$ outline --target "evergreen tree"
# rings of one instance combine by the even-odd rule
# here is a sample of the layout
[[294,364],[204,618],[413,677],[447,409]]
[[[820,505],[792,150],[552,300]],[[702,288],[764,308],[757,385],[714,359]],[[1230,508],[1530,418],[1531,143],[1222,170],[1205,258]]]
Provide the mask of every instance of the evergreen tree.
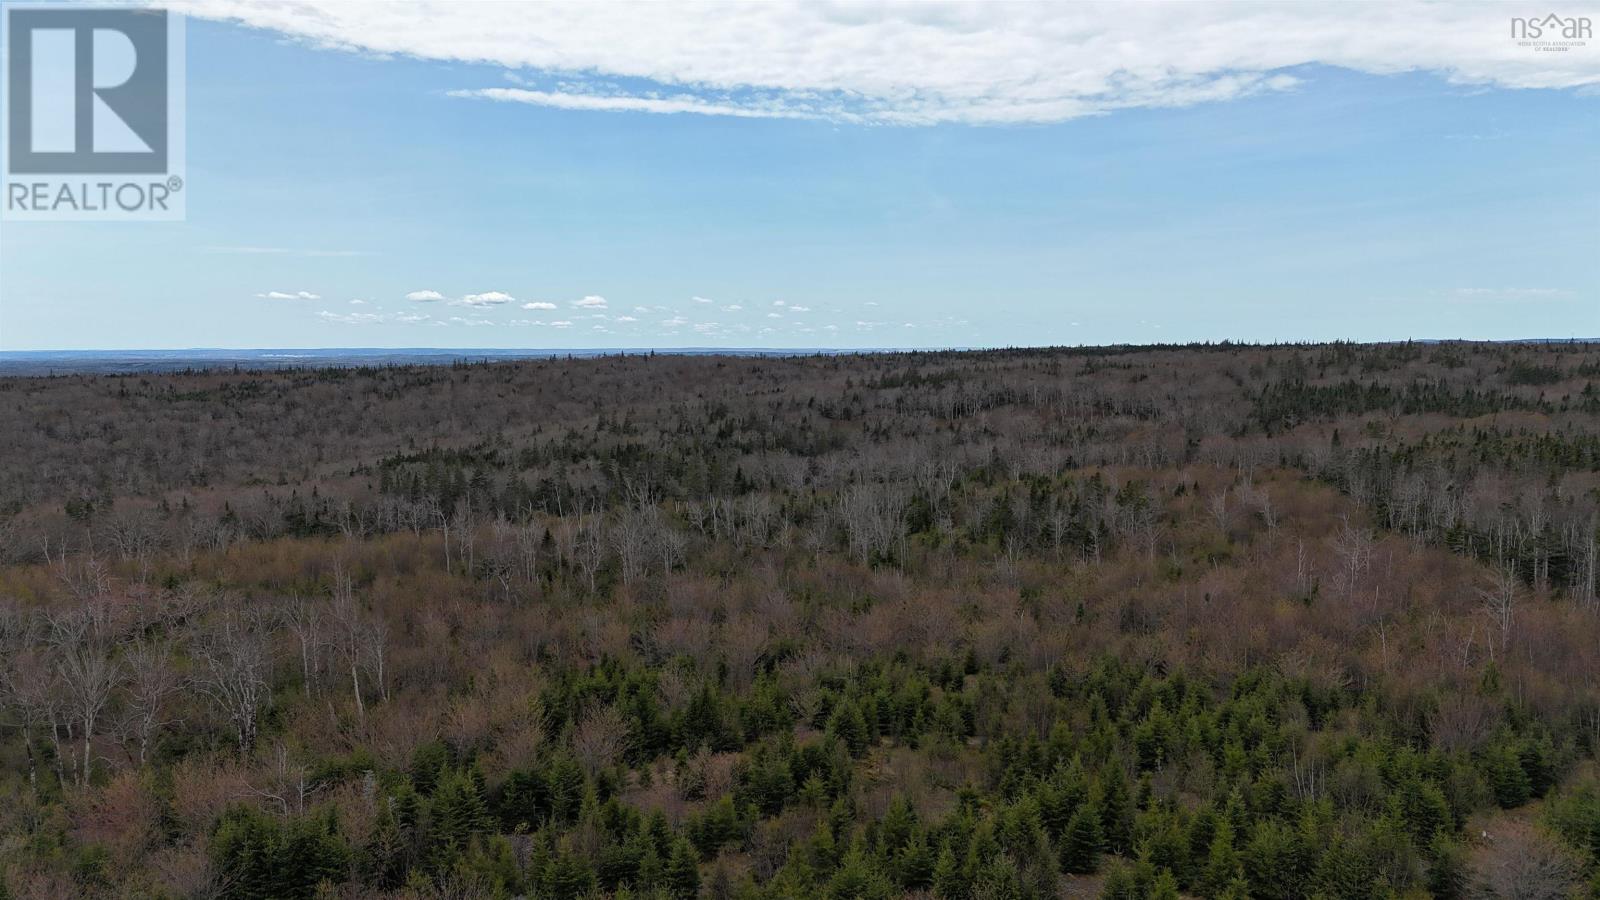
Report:
[[973,896],[985,900],[1022,900],[1026,896],[1020,872],[1015,860],[1008,854],[1000,853],[992,856],[976,869],[973,887]]
[[838,850],[832,830],[826,821],[819,821],[806,845],[804,855],[811,868],[818,873],[824,875],[832,872],[839,862]]
[[1109,766],[1101,778],[1099,804],[1101,819],[1102,839],[1107,850],[1114,853],[1126,853],[1131,849],[1133,814],[1126,775],[1120,765],[1114,764]]
[[1087,874],[1095,871],[1102,846],[1100,827],[1101,818],[1096,808],[1089,804],[1084,804],[1073,816],[1069,823],[1062,844],[1060,864],[1064,871],[1075,874]]
[[1330,900],[1359,900],[1369,897],[1375,875],[1363,854],[1342,837],[1336,836],[1324,850],[1314,870],[1312,880],[1314,891]]
[[890,884],[859,847],[854,847],[845,856],[827,886],[827,896],[832,900],[885,900],[894,892]]
[[582,767],[570,753],[560,753],[551,759],[544,779],[548,790],[550,813],[557,822],[566,823],[576,821],[586,792],[586,780]]
[[1457,842],[1442,835],[1435,838],[1430,848],[1432,859],[1428,867],[1427,886],[1428,890],[1436,900],[1456,900],[1464,895],[1468,880],[1464,848]]
[[657,851],[654,843],[647,841],[640,857],[636,886],[642,891],[648,891],[665,886],[666,870],[666,865]]
[[1306,849],[1300,844],[1297,832],[1281,823],[1268,820],[1258,824],[1242,855],[1243,868],[1253,896],[1262,900],[1289,900],[1303,895],[1303,880],[1306,874]]
[[1178,881],[1171,869],[1162,869],[1156,877],[1148,894],[1148,900],[1179,900],[1180,894]]
[[553,900],[579,900],[593,891],[597,883],[595,873],[584,858],[573,851],[571,847],[564,844],[551,862],[545,881],[546,894]]
[[1503,737],[1490,744],[1484,754],[1484,765],[1487,778],[1498,804],[1503,808],[1514,808],[1527,802],[1532,795],[1532,785],[1524,768],[1518,750],[1511,739]]
[[670,856],[666,863],[663,879],[664,885],[671,895],[682,900],[692,900],[698,893],[700,882],[698,862],[691,844],[685,839],[679,839],[674,845]]
[[942,900],[966,900],[968,892],[968,885],[952,848],[947,843],[941,850],[934,868],[933,877],[933,887],[935,895]]
[[841,742],[847,749],[851,756],[859,757],[869,745],[870,739],[867,722],[860,709],[854,702],[847,699],[840,702],[835,708],[827,723],[827,734]]
[[917,831],[906,843],[896,855],[894,859],[894,871],[898,883],[907,890],[916,890],[930,886],[933,882],[936,865],[936,858],[925,833]]
[[1199,882],[1200,891],[1210,896],[1224,896],[1235,883],[1243,879],[1243,866],[1235,848],[1233,825],[1226,816],[1219,820]]
[[1101,900],[1143,900],[1131,866],[1125,862],[1118,861],[1109,868],[1100,894]]
[[447,871],[475,835],[486,832],[488,824],[487,809],[477,780],[464,770],[452,769],[440,776],[428,804],[428,831],[430,863],[435,871]]

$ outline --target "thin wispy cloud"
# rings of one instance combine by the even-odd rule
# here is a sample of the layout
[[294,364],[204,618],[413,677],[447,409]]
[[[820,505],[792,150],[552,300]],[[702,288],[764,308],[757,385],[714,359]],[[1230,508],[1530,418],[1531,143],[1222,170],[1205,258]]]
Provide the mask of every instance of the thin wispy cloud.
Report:
[[486,308],[498,306],[513,302],[515,298],[506,293],[498,291],[492,291],[483,293],[468,294],[456,300],[450,301],[451,305],[476,308]]
[[287,292],[279,291],[267,291],[255,294],[256,298],[275,300],[302,300],[313,301],[321,299],[320,295],[312,292],[304,291]]
[[203,252],[215,254],[262,255],[277,255],[311,257],[354,257],[376,255],[372,251],[333,249],[309,249],[263,246],[210,246],[202,248]]
[[1487,301],[1550,301],[1570,299],[1576,296],[1572,291],[1560,288],[1542,287],[1466,287],[1455,290],[1454,296],[1461,299]]
[[325,310],[318,313],[318,317],[325,321],[342,324],[359,325],[367,325],[378,324],[386,321],[386,317],[381,314],[373,313],[339,313]]
[[574,110],[803,119],[902,125],[1043,123],[1134,108],[1187,106],[1294,88],[1302,75],[1289,70],[1316,63],[1383,75],[1422,70],[1434,72],[1457,84],[1528,88],[1573,88],[1600,84],[1600,53],[1533,53],[1509,40],[1508,16],[1526,14],[1526,7],[1497,3],[1201,4],[1197,3],[967,4],[517,4],[424,2],[406,5],[404,16],[387,4],[196,0],[172,4],[180,12],[277,31],[324,48],[497,65],[516,75],[517,87],[462,84],[448,94]]
[[775,102],[756,107],[727,102],[709,102],[686,94],[668,98],[629,95],[621,93],[582,93],[495,87],[476,89],[457,89],[445,92],[451,97],[484,99],[572,110],[674,114],[680,113],[743,118],[777,118],[820,119],[825,117],[821,113],[789,108]]

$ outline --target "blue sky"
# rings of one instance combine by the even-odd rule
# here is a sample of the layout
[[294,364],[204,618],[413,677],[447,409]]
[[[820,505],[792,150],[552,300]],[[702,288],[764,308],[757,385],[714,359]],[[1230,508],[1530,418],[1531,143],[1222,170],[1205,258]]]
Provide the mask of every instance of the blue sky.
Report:
[[[0,349],[381,346],[492,347],[906,347],[1238,340],[1569,337],[1600,334],[1600,101],[1592,86],[1518,87],[1426,69],[1383,75],[1313,59],[1262,70],[1280,82],[1185,105],[1136,102],[1034,121],[988,121],[965,105],[916,106],[917,122],[839,111],[790,118],[762,88],[718,87],[714,99],[762,114],[661,113],[642,108],[574,109],[553,90],[591,98],[590,74],[321,47],[286,31],[195,18],[188,23],[188,213],[183,223],[13,223],[0,226]],[[652,98],[671,73],[641,83],[619,62],[600,95]],[[532,86],[539,102],[501,102],[461,91]],[[817,95],[785,85],[780,100]]]

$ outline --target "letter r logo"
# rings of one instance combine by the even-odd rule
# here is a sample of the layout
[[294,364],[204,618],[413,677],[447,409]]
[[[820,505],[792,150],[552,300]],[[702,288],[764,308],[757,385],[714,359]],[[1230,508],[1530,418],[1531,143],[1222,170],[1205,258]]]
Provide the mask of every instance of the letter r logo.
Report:
[[125,173],[164,173],[168,165],[168,53],[166,12],[159,9],[7,9],[7,98],[9,171],[20,174]]

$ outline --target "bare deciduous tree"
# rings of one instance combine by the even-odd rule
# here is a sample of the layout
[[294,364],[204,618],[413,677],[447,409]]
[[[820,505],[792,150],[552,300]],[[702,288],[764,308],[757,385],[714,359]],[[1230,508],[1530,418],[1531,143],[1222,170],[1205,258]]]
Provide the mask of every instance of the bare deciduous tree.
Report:
[[223,609],[210,626],[202,631],[194,642],[192,653],[199,667],[194,682],[199,691],[208,698],[219,714],[226,718],[235,730],[239,751],[244,753],[254,744],[260,712],[270,697],[268,690],[272,662],[268,642],[271,626],[261,612]]
[[281,817],[287,818],[291,815],[304,815],[308,799],[319,789],[310,779],[311,769],[302,763],[291,761],[287,748],[280,742],[270,755],[263,782],[251,787],[255,794],[273,803],[277,807]]
[[641,577],[650,555],[652,530],[645,513],[639,509],[629,508],[620,513],[610,530],[610,539],[619,561],[622,578],[625,583],[631,583]]
[[626,720],[612,705],[594,705],[584,712],[573,731],[572,740],[575,753],[579,761],[591,775],[613,764],[621,757],[627,746],[628,729]]
[[126,739],[137,743],[137,763],[142,767],[148,762],[149,754],[160,729],[175,721],[169,716],[172,700],[182,687],[183,680],[173,663],[171,643],[164,641],[151,641],[140,637],[125,646],[122,659],[126,670],[125,707],[121,730]]
[[81,787],[89,783],[94,758],[92,745],[99,718],[109,702],[121,676],[120,666],[114,656],[114,637],[109,605],[96,599],[50,617],[50,643],[72,723],[78,733],[77,781]]
[[387,699],[387,686],[385,676],[387,626],[364,611],[355,596],[352,581],[340,566],[335,569],[334,601],[332,615],[338,651],[350,675],[352,693],[359,719],[364,725],[366,718],[366,706],[362,684],[362,672],[366,673],[377,690],[380,699]]
[[1521,582],[1514,565],[1506,562],[1485,577],[1483,584],[1477,590],[1485,612],[1499,633],[1499,651],[1504,654],[1509,644],[1513,627],[1516,606],[1521,590]]
[[307,697],[311,696],[321,664],[322,651],[327,642],[327,626],[322,609],[314,603],[297,597],[284,614],[285,623],[298,644],[301,663],[303,695]]
[[572,542],[571,551],[572,561],[583,576],[590,592],[596,592],[598,572],[604,563],[606,543],[599,522],[595,519],[577,526]]
[[1229,488],[1225,486],[1219,490],[1209,494],[1206,500],[1206,509],[1219,531],[1226,534],[1231,520],[1231,510],[1229,504]]
[[1339,563],[1335,581],[1345,598],[1353,598],[1360,589],[1363,577],[1370,567],[1376,544],[1375,538],[1370,530],[1354,527],[1346,519],[1332,539],[1332,547]]
[[1509,820],[1486,838],[1484,851],[1479,855],[1469,888],[1471,896],[1488,900],[1562,900],[1571,896],[1582,868],[1572,852],[1533,825]]
[[836,512],[843,526],[851,552],[864,565],[875,557],[887,555],[897,541],[902,537],[904,515],[907,503],[903,492],[883,485],[871,484],[856,484],[842,494],[836,506]]

